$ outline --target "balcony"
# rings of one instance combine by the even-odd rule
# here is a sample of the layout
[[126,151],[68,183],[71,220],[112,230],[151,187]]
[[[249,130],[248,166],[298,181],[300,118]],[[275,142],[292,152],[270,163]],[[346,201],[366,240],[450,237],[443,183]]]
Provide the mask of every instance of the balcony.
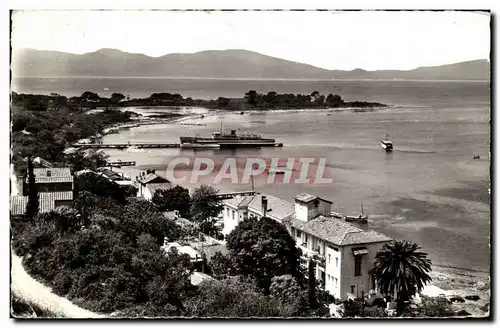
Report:
[[301,245],[297,245],[300,250],[301,248],[302,253],[302,257],[305,259],[312,260],[316,262],[322,266],[325,266],[326,260],[325,256],[320,254],[319,251],[313,250],[310,249],[305,246]]

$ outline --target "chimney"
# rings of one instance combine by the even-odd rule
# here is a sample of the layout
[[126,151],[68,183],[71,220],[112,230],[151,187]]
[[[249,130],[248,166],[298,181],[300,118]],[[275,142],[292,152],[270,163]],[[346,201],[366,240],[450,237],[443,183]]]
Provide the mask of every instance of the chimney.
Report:
[[261,203],[262,203],[261,207],[262,206],[261,210],[262,212],[262,217],[266,217],[267,213],[267,209],[268,203],[267,198],[266,196],[262,196]]

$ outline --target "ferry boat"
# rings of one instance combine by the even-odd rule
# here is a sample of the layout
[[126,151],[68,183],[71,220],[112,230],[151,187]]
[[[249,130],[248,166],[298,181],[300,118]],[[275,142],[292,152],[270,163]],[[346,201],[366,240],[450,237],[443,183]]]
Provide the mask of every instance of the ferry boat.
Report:
[[393,150],[393,145],[392,141],[389,140],[389,136],[387,133],[386,136],[385,140],[382,140],[381,143],[381,147],[388,152],[392,152]]
[[193,137],[180,137],[181,144],[211,144],[209,145],[218,144],[221,148],[250,147],[271,147],[282,146],[282,144],[277,144],[275,139],[271,139],[263,138],[257,134],[237,134],[235,129],[228,133],[223,133],[221,127],[221,131],[217,132],[213,132],[209,137],[201,137],[197,136]]

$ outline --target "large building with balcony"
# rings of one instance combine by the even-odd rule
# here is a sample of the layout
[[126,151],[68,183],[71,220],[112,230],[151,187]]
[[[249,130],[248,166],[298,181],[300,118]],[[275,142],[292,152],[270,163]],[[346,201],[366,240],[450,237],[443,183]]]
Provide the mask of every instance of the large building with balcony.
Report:
[[[310,261],[314,262],[316,279],[321,282],[326,291],[339,299],[357,298],[376,289],[375,282],[369,272],[373,265],[375,255],[390,238],[372,230],[363,230],[347,222],[331,216],[331,208],[332,202],[309,194],[303,193],[296,196],[293,204],[272,196],[255,195],[250,199],[246,197],[235,198],[224,201],[224,228],[223,232],[226,236],[239,222],[252,215],[258,218],[265,216],[272,218],[284,224],[292,237],[296,240],[297,247],[301,249],[302,255],[301,263],[304,267],[308,267]],[[280,210],[274,213],[266,207],[275,206],[281,204]]]

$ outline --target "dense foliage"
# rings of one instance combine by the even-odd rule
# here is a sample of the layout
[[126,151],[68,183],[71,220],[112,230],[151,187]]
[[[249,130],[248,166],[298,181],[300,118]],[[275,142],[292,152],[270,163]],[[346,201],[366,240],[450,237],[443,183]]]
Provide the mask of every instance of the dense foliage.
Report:
[[397,294],[397,313],[402,314],[405,310],[405,306],[412,296],[421,291],[426,284],[432,280],[428,273],[431,271],[431,260],[427,258],[427,254],[419,251],[420,247],[416,243],[405,241],[394,241],[385,244],[381,250],[377,252],[374,263],[374,266],[371,272],[374,276],[381,294],[390,295]]
[[198,223],[201,231],[208,235],[214,235],[219,233],[215,226],[216,220],[223,208],[221,201],[217,198],[218,190],[208,185],[202,185],[194,190],[191,200],[191,216],[194,221]]
[[120,203],[125,204],[126,195],[126,189],[102,176],[96,174],[92,172],[88,172],[79,175],[75,177],[74,182],[74,186],[75,194],[85,191],[89,192],[95,195],[103,197],[109,197],[115,200]]
[[189,257],[172,252],[166,256],[160,249],[164,237],[174,240],[181,238],[184,233],[181,228],[162,216],[151,203],[143,200],[130,199],[124,206],[112,198],[99,196],[86,191],[78,195],[86,198],[88,225],[82,225],[83,216],[77,210],[61,209],[38,215],[32,224],[13,221],[13,247],[18,255],[24,256],[23,263],[29,273],[49,282],[55,292],[68,298],[80,305],[98,312],[126,311],[127,315],[131,313],[150,316],[167,315],[186,315],[183,300],[196,292],[189,279],[192,268]]
[[[13,93],[12,130],[11,138],[12,142],[12,162],[18,172],[25,172],[26,168],[25,158],[38,156],[50,162],[74,165],[75,161],[66,157],[63,151],[69,145],[81,139],[86,138],[102,133],[105,128],[114,124],[127,122],[131,119],[132,113],[116,110],[108,109],[95,113],[86,113],[78,107],[65,110],[54,110],[40,111],[22,107],[22,103],[30,103],[29,99],[38,99],[38,101],[46,102],[51,109],[55,100],[61,96],[17,95]],[[20,105],[24,110],[17,109],[16,104]]]
[[176,186],[172,188],[167,190],[160,189],[156,191],[151,201],[157,206],[160,211],[171,211],[178,210],[180,215],[185,218],[189,217],[191,205],[191,198],[188,190],[180,186]]
[[239,223],[237,227],[228,235],[226,244],[234,261],[234,268],[238,274],[253,276],[256,280],[258,285],[268,294],[272,278],[278,276],[289,274],[296,278],[301,278],[300,263],[299,258],[300,254],[293,239],[283,225],[269,218],[263,218],[259,220],[250,218]]
[[[343,108],[347,107],[360,108],[366,108],[383,107],[386,105],[379,103],[362,101],[346,102],[338,95],[329,94],[328,96],[321,95],[318,91],[313,91],[310,95],[294,94],[279,94],[273,91],[269,92],[266,94],[258,94],[255,90],[251,90],[245,94],[245,102],[252,107],[263,108]],[[220,103],[230,105],[223,101],[220,101]]]

